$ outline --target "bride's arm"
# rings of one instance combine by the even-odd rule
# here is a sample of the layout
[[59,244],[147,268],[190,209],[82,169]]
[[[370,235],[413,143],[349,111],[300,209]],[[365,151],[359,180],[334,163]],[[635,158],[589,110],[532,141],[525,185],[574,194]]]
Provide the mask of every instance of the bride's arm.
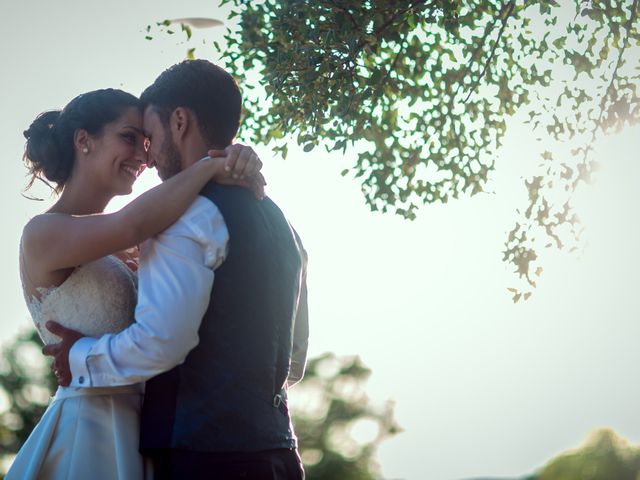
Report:
[[23,234],[23,247],[28,256],[44,271],[55,271],[60,269],[73,267],[131,247],[164,230],[177,220],[187,209],[208,181],[231,176],[240,168],[243,172],[245,167],[238,162],[230,172],[225,169],[226,157],[208,159],[200,161],[146,192],[115,213],[78,216],[51,213],[34,217],[25,227]]

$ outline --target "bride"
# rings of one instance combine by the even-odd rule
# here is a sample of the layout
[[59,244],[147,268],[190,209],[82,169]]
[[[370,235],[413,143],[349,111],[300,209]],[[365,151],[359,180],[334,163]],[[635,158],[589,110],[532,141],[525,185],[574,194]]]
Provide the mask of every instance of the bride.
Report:
[[[50,209],[30,220],[24,229],[20,247],[20,271],[25,299],[37,329],[45,345],[60,341],[43,326],[50,319],[65,319],[65,325],[86,335],[95,337],[120,331],[133,322],[136,299],[136,246],[144,240],[166,229],[182,215],[208,181],[237,184],[252,188],[258,197],[263,194],[263,181],[259,171],[261,163],[251,148],[235,145],[224,150],[210,151],[206,158],[145,193],[117,212],[104,215],[104,208],[114,196],[131,193],[133,184],[146,165],[146,143],[138,98],[121,90],[105,89],[85,93],[75,98],[61,111],[46,112],[37,117],[25,133],[27,140],[25,160],[32,176],[29,187],[37,178],[49,183],[60,196]],[[143,383],[120,387],[79,389],[59,387],[48,408],[15,459],[5,479],[137,479],[149,475],[138,452],[139,422]]]

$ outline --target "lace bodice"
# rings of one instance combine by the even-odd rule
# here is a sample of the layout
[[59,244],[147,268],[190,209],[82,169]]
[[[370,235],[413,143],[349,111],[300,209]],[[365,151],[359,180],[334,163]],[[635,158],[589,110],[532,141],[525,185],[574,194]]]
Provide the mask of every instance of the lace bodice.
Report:
[[78,267],[60,286],[38,289],[41,299],[24,297],[39,334],[45,344],[57,343],[60,339],[48,331],[44,325],[45,321],[52,320],[82,333],[86,336],[99,337],[106,333],[115,333],[121,331],[133,322],[137,295],[136,275],[120,260],[114,256],[108,256]]

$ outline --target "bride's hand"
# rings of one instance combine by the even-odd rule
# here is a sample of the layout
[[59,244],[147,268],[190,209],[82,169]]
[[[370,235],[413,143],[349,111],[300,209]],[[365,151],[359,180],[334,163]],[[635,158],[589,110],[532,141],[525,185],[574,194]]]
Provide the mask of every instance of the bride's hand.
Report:
[[45,345],[42,350],[43,354],[49,356],[53,356],[52,368],[57,379],[59,385],[64,387],[69,386],[72,380],[72,374],[69,362],[69,352],[76,341],[83,337],[82,333],[73,330],[65,327],[54,321],[48,320],[45,325],[48,330],[62,339],[59,343]]
[[222,150],[209,150],[208,155],[213,159],[217,159],[224,160],[224,173],[215,175],[214,180],[218,183],[222,184],[243,186],[252,190],[258,199],[264,198],[264,187],[266,183],[264,178],[260,171],[263,165],[256,153],[252,148],[241,144],[233,144]]
[[138,266],[140,253],[139,246],[135,246],[130,248],[113,254],[120,259],[131,271],[135,272],[138,270]]

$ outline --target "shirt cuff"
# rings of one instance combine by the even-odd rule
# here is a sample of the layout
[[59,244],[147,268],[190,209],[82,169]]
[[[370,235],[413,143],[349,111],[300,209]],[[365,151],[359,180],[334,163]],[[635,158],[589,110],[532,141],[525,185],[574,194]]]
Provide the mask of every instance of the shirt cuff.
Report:
[[72,378],[70,385],[72,387],[91,387],[91,379],[87,363],[87,358],[90,350],[97,341],[97,339],[89,337],[82,337],[74,343],[69,352],[69,361]]

